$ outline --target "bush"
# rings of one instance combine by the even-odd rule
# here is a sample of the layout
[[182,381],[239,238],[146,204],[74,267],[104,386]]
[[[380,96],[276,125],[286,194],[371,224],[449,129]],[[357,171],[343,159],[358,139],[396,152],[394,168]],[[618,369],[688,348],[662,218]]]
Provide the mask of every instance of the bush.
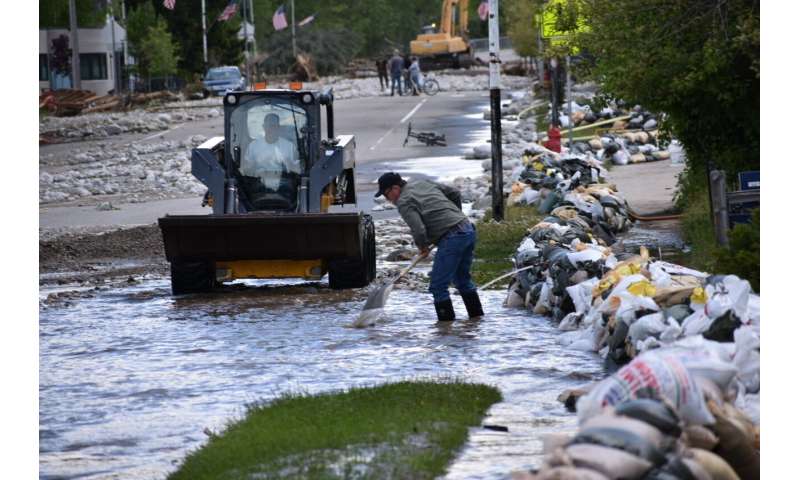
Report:
[[749,281],[754,291],[760,292],[760,217],[759,210],[755,209],[752,215],[752,222],[748,224],[739,224],[734,227],[729,234],[729,246],[725,248],[717,248],[714,255],[716,269],[722,273],[733,274]]

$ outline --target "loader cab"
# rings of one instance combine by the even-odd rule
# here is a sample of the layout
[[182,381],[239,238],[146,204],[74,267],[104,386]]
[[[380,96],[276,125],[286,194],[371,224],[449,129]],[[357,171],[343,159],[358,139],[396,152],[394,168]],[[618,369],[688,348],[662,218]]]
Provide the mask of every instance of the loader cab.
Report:
[[310,146],[319,144],[319,132],[320,116],[319,100],[310,92],[297,92],[286,90],[252,94],[247,93],[229,94],[225,99],[225,135],[228,140],[225,150],[226,161],[230,161],[232,174],[238,181],[238,187],[248,211],[273,211],[298,212],[301,205],[301,182],[319,155]]

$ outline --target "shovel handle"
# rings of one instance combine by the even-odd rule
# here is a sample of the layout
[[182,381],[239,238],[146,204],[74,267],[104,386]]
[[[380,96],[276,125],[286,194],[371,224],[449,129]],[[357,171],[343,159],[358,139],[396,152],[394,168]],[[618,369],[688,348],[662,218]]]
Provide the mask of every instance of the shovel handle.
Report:
[[418,262],[423,258],[420,254],[416,254],[412,259],[411,263],[401,271],[398,275],[395,280],[397,280],[406,275],[411,269],[415,267]]

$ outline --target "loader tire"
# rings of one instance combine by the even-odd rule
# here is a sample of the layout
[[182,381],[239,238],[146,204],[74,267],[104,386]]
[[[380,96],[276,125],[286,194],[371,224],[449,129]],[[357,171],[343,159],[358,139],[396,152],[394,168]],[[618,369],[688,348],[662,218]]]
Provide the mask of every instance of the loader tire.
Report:
[[206,261],[176,261],[171,263],[171,281],[172,293],[175,295],[194,293],[209,292],[215,287],[216,282],[215,271],[213,263]]
[[364,219],[364,232],[362,248],[363,253],[362,258],[348,258],[331,260],[329,266],[329,286],[334,290],[354,288],[361,288],[367,286],[375,279],[376,273],[376,258],[375,231],[371,216],[365,214]]

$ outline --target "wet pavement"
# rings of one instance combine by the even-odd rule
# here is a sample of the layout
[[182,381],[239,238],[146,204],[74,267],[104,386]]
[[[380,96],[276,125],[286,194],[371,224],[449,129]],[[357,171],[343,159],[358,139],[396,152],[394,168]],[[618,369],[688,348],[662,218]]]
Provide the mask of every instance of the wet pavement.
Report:
[[[396,289],[387,305],[387,313],[377,326],[366,329],[348,328],[362,308],[365,292],[333,292],[323,283],[276,284],[267,282],[233,286],[213,295],[172,297],[167,278],[149,280],[127,288],[104,291],[61,308],[42,308],[40,318],[40,478],[164,478],[184,456],[207,440],[204,430],[218,431],[230,420],[243,415],[246,404],[289,392],[317,392],[412,378],[455,377],[499,386],[505,401],[492,407],[484,423],[508,426],[508,433],[476,429],[446,478],[506,478],[510,471],[533,467],[540,461],[542,434],[572,428],[577,420],[555,399],[561,391],[602,377],[601,361],[595,354],[566,350],[555,341],[559,332],[549,319],[502,307],[503,291],[482,292],[487,317],[480,321],[458,321],[450,327],[436,325],[429,295]],[[467,316],[459,299],[455,301],[458,318]]]

